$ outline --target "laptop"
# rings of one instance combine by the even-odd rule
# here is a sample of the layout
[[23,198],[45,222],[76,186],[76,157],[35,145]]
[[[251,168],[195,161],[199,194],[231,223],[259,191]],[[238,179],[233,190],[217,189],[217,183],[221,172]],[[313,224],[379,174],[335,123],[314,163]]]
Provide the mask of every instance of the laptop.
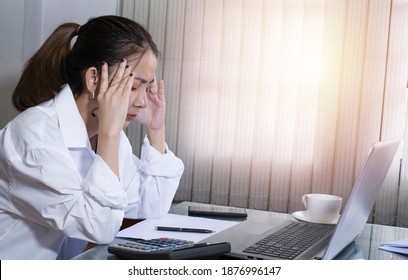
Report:
[[[401,140],[399,137],[379,142],[372,146],[358,176],[337,225],[331,225],[312,223],[290,220],[276,219],[270,215],[250,217],[245,221],[203,240],[203,242],[215,243],[227,241],[231,243],[231,252],[227,256],[240,259],[333,259],[360,235],[367,221],[389,169],[392,163]],[[318,236],[318,241],[304,245],[303,252],[290,254],[293,250],[275,242],[286,237],[284,231],[289,227],[295,227],[290,230],[298,236],[288,238],[296,244],[291,248],[299,249],[302,239],[306,239],[310,232],[315,231]],[[277,251],[281,251],[282,255],[276,256]],[[259,253],[263,250],[269,251],[269,253]],[[277,244],[280,248],[271,248]],[[262,250],[257,249],[261,246]]]

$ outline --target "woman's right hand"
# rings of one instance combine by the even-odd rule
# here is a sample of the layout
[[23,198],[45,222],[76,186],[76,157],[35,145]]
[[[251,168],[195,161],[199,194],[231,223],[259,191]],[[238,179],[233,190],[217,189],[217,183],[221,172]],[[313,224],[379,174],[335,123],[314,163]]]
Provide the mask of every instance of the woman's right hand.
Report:
[[106,135],[118,136],[124,126],[128,109],[129,96],[131,91],[133,79],[130,68],[127,65],[127,60],[122,60],[114,73],[112,78],[109,77],[109,71],[107,63],[103,63],[101,70],[99,91],[97,98],[99,107],[96,113],[99,121],[99,127],[98,132],[99,136]]
[[99,108],[96,113],[99,123],[97,153],[111,169],[119,179],[119,162],[118,158],[119,140],[119,135],[124,126],[128,110],[129,97],[133,82],[133,77],[125,59],[118,66],[112,78],[110,80],[108,73],[108,67],[106,62],[102,66],[99,92],[97,97]]

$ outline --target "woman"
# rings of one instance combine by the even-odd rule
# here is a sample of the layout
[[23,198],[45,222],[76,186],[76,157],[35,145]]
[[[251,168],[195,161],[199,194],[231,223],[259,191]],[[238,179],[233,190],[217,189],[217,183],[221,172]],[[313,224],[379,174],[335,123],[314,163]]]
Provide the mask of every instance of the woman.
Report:
[[[138,24],[125,18],[114,16],[103,16],[92,19],[82,26],[72,23],[60,25],[28,62],[13,95],[13,104],[21,113],[6,126],[0,133],[0,259],[64,259],[71,258],[83,251],[87,242],[108,243],[115,237],[125,216],[132,218],[160,217],[168,211],[184,168],[183,164],[165,145],[165,101],[163,80],[157,84],[155,75],[158,51],[148,32]],[[139,159],[132,154],[132,148],[123,130],[133,120],[140,122],[147,132]]]

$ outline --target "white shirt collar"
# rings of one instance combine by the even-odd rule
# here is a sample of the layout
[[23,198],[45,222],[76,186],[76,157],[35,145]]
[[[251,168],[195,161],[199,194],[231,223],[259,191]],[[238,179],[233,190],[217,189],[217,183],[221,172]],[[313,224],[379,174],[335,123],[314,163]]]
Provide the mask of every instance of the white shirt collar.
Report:
[[65,85],[61,91],[56,95],[55,100],[55,104],[58,116],[60,128],[62,133],[63,137],[65,143],[68,148],[90,148],[89,140],[85,124],[80,114],[77,106],[72,92],[69,86]]

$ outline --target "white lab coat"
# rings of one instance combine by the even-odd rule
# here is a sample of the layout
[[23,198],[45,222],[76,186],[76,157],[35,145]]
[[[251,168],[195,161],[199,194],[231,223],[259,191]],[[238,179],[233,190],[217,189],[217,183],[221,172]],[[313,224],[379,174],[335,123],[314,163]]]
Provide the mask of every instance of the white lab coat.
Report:
[[99,156],[92,151],[85,126],[78,110],[70,88],[66,85],[61,92],[53,99],[35,107],[27,109],[10,122],[0,132],[0,259],[42,259],[71,258],[82,251],[87,242],[108,243],[112,241],[119,229],[124,217],[137,218],[158,217],[166,213],[169,209],[184,169],[183,163],[171,151],[161,154],[150,145],[146,136],[140,159],[133,155],[131,146],[124,132],[120,134],[119,153],[119,179]]

